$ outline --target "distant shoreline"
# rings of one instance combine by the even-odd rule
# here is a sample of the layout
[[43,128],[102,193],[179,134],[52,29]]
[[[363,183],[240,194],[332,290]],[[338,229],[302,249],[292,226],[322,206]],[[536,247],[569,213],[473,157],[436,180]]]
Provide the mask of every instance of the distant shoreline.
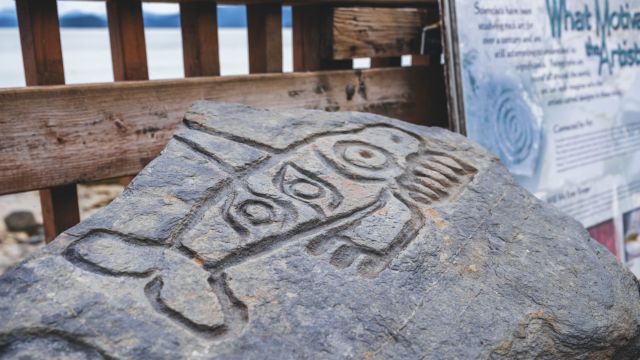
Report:
[[[71,12],[60,16],[59,20],[61,28],[107,28],[107,23],[106,15],[80,12]],[[243,6],[219,6],[217,12],[218,26],[222,28],[246,28],[246,8]],[[149,12],[143,14],[145,27],[150,28],[180,28],[180,17],[179,13],[167,14],[157,14]],[[17,17],[15,9],[0,9],[0,28],[10,28],[17,27]],[[282,7],[282,24],[284,28],[291,28],[291,11],[290,7]]]

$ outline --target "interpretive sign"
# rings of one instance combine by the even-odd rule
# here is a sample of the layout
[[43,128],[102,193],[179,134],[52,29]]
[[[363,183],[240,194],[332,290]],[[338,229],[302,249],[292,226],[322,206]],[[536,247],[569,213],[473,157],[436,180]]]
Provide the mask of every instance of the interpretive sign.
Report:
[[592,236],[605,245],[623,261],[631,261],[640,254],[640,109],[640,1],[594,0],[539,0],[524,2],[505,0],[444,0],[443,7],[447,64],[451,96],[451,110],[457,122],[455,127],[499,156],[524,187],[581,221],[589,230]]

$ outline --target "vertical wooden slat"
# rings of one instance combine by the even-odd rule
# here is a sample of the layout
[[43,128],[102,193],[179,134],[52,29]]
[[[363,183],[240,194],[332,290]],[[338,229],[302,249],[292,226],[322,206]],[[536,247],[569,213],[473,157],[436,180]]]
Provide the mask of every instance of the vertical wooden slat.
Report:
[[77,224],[80,220],[78,200],[77,192],[77,188],[75,184],[60,186],[44,190],[40,190],[40,197],[45,234],[45,240],[47,243],[51,241],[59,234]]
[[249,73],[277,73],[282,72],[283,63],[282,56],[282,12],[280,4],[260,4],[256,5],[247,5],[247,15],[249,54]]
[[137,80],[148,80],[148,67],[147,60],[143,18],[142,13],[142,4],[140,0],[107,0],[107,13],[111,47],[114,81]]
[[57,11],[57,4],[55,0],[36,1],[32,0],[18,0],[16,4],[26,81],[27,86],[65,84],[60,35]]
[[[26,82],[28,86],[64,84],[64,71],[56,0],[17,0],[16,2]],[[79,222],[79,211],[76,184],[70,184],[40,191],[40,196],[45,234],[45,241],[49,242],[63,231]]]
[[208,76],[216,76],[220,75],[220,69],[218,39],[217,14],[217,3],[209,1],[191,1],[180,3],[180,10],[182,35],[184,66],[185,77]]
[[401,57],[387,57],[383,58],[371,58],[371,68],[397,67],[401,67]]
[[294,67],[294,71],[310,71],[336,69],[351,69],[353,66],[353,60],[333,60],[332,57],[332,9],[328,6],[304,5],[292,6],[292,19]]
[[[146,44],[144,30],[144,23],[142,9],[142,4],[140,0],[107,0],[107,14],[111,48],[113,73],[115,81],[148,80],[148,64],[146,52]],[[133,176],[122,177],[120,181],[123,186],[127,186],[133,178]]]

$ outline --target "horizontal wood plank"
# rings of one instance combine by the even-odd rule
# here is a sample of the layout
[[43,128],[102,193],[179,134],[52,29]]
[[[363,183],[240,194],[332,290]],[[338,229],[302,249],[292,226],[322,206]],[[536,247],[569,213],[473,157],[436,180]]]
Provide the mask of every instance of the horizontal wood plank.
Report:
[[173,80],[136,81],[115,83],[6,89],[0,90],[0,133],[4,135],[0,145],[0,194],[18,192],[64,184],[135,174],[163,148],[191,103],[200,99],[235,102],[262,107],[300,107],[338,111],[352,110],[379,113],[413,122],[426,123],[425,105],[429,100],[427,92],[415,91],[427,82],[428,70],[425,66],[408,68],[335,71],[196,78]]
[[422,29],[426,24],[428,12],[424,9],[415,9],[401,8],[395,9],[373,8],[337,8],[333,9],[333,59],[346,59],[366,57],[391,57],[419,53]]

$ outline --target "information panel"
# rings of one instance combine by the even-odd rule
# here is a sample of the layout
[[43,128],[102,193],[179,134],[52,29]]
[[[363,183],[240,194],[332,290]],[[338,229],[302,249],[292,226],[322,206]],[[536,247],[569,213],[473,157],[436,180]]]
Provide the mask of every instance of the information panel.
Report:
[[553,204],[583,223],[594,238],[609,248],[620,260],[628,263],[636,275],[640,275],[640,106],[640,1],[594,0],[445,0],[443,13],[447,64],[449,72],[452,112],[458,120],[458,129],[499,156],[522,185],[542,199]]

